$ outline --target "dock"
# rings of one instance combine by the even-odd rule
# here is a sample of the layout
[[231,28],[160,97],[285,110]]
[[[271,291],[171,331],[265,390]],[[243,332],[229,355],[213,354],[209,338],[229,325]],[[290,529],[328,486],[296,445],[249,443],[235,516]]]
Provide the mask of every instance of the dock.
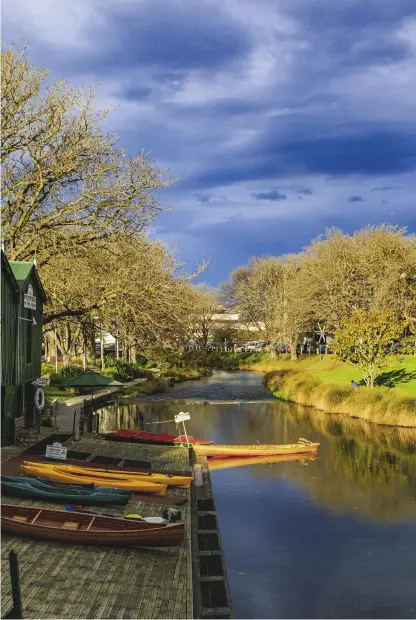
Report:
[[[19,564],[21,593],[24,618],[233,618],[221,544],[212,539],[212,531],[203,532],[201,528],[216,525],[212,519],[212,510],[204,510],[200,500],[210,499],[209,509],[214,506],[206,459],[198,459],[193,451],[165,446],[112,441],[84,436],[78,441],[60,436],[63,445],[68,447],[68,458],[97,462],[109,467],[127,459],[124,464],[143,463],[152,469],[174,474],[191,474],[195,471],[195,480],[190,489],[168,487],[166,497],[187,501],[176,508],[181,511],[185,529],[185,542],[175,548],[139,548],[87,547],[2,535],[2,593],[1,608],[2,618],[12,605],[8,556],[11,549],[16,552]],[[160,516],[171,504],[155,503],[150,497],[148,501],[130,501],[126,507],[88,508],[119,516],[136,512],[142,516]],[[29,460],[36,449],[32,448],[3,462],[3,473],[17,474],[21,459]],[[5,496],[3,502],[64,510],[63,505]],[[38,454],[44,454],[44,444],[59,440],[57,436],[52,435],[40,444]],[[214,543],[215,550],[208,549],[210,541]],[[205,558],[214,555],[218,558],[213,561]]]

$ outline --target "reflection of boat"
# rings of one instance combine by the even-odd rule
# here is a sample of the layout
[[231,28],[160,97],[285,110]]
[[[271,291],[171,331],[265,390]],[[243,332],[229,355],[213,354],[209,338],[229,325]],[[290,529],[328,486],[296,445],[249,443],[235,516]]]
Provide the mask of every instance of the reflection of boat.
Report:
[[298,454],[311,453],[316,452],[320,444],[310,442],[306,440],[299,440],[297,444],[277,445],[262,445],[258,444],[252,445],[214,445],[210,446],[200,445],[194,445],[193,447],[196,453],[203,456],[213,456],[217,455],[232,456],[248,456]]
[[21,465],[21,469],[22,473],[30,477],[38,477],[65,482],[75,483],[92,482],[100,486],[127,489],[143,493],[155,494],[161,496],[165,495],[167,485],[149,482],[132,478],[103,477],[94,470],[89,471],[85,474],[80,473],[76,473],[69,471],[67,466],[40,467],[38,463],[31,466],[25,465]]
[[177,546],[184,540],[184,523],[162,525],[104,516],[96,516],[79,513],[69,513],[62,511],[36,508],[18,505],[7,505],[3,504],[1,518],[2,531],[17,536],[26,536],[32,538],[84,545],[96,545],[130,547],[135,546]]
[[270,464],[284,462],[290,462],[295,461],[303,463],[307,460],[315,460],[318,458],[316,454],[311,453],[310,455],[295,455],[297,454],[280,455],[274,456],[272,455],[248,457],[226,457],[216,456],[208,459],[209,470],[212,471],[229,468],[261,464]]
[[58,465],[47,463],[39,463],[24,461],[22,465],[30,467],[38,467],[41,471],[46,470],[57,471],[67,473],[91,476],[107,479],[127,480],[132,479],[141,482],[150,482],[175,487],[189,488],[192,478],[189,476],[181,476],[156,473],[131,472],[126,472],[105,468],[100,469],[96,468],[91,469],[87,466],[62,465]]
[[100,505],[109,506],[114,505],[123,506],[127,505],[132,493],[129,489],[116,489],[96,486],[95,484],[79,485],[64,483],[59,483],[47,480],[17,476],[2,476],[1,478],[1,491],[3,495],[13,496],[60,503],[67,502],[76,502],[83,505]]

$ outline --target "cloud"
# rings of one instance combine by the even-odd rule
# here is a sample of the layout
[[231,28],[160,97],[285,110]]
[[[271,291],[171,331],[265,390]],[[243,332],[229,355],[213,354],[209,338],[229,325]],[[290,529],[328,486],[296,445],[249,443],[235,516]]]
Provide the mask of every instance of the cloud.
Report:
[[362,202],[363,200],[364,199],[360,196],[356,195],[353,195],[349,197],[348,201],[351,202]]
[[390,185],[392,186],[377,186],[372,188],[371,191],[372,192],[382,192],[389,191],[397,189],[399,189],[399,186],[395,185]]
[[[115,106],[105,122],[107,130],[118,132],[129,153],[148,150],[161,168],[167,167],[180,181],[160,197],[179,209],[157,219],[158,232],[172,244],[177,238],[187,257],[216,256],[212,280],[252,253],[294,251],[328,226],[343,224],[346,230],[354,230],[358,224],[382,223],[391,219],[414,230],[416,226],[414,214],[416,133],[413,116],[416,105],[416,8],[414,0],[372,0],[329,3],[325,0],[227,0],[202,0],[196,4],[186,0],[157,3],[150,0],[72,0],[71,4],[58,0],[2,0],[3,40],[20,44],[26,37],[30,56],[36,64],[51,66],[53,80],[65,75],[73,85],[88,85],[98,80],[99,107]],[[380,192],[391,191],[388,207],[380,199]],[[365,210],[354,197],[366,200]]]
[[278,201],[286,200],[287,196],[276,189],[274,189],[267,192],[261,192],[252,194],[252,197],[257,200]]

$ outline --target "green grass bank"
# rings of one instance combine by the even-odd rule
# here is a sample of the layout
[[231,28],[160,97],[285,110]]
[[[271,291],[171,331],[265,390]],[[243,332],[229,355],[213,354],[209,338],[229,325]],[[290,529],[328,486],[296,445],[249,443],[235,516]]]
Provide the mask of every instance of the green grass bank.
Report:
[[285,355],[277,359],[267,355],[252,355],[240,360],[239,368],[265,373],[264,382],[276,397],[308,406],[330,413],[345,414],[379,424],[407,427],[416,427],[416,356],[408,356],[395,360],[388,370],[379,377],[377,387],[370,389],[362,385],[355,391],[351,386],[351,380],[359,381],[359,372],[352,367],[339,361],[333,355],[317,356],[303,356],[292,362]]

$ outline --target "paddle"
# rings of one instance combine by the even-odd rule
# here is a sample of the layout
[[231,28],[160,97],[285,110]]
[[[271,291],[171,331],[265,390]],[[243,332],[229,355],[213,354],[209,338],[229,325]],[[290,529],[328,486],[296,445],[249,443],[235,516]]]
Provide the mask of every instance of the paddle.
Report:
[[152,517],[144,518],[140,515],[132,513],[124,516],[122,515],[116,515],[86,510],[82,506],[67,504],[65,504],[65,509],[70,512],[74,512],[94,515],[108,517],[140,521],[144,522],[153,523],[164,524],[168,523],[168,520],[163,518],[157,517]]

